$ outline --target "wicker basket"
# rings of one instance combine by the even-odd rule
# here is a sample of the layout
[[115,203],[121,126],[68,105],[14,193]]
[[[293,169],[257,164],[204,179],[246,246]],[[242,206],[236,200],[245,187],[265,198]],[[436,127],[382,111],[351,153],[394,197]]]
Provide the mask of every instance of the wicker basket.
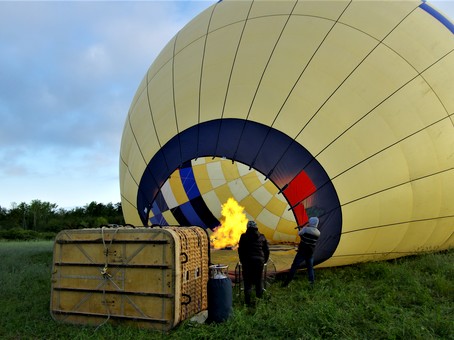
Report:
[[54,246],[50,311],[55,320],[78,324],[99,325],[107,321],[129,323],[139,326],[167,331],[182,321],[207,308],[207,284],[209,276],[209,239],[204,229],[196,227],[134,228],[121,227],[96,229],[64,230],[57,235]]

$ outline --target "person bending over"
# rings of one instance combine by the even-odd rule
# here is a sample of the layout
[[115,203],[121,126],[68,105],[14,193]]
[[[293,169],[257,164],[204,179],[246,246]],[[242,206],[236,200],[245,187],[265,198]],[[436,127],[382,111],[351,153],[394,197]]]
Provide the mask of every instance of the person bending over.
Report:
[[283,284],[284,287],[288,286],[294,277],[297,269],[304,263],[307,269],[309,283],[313,286],[315,279],[315,275],[313,265],[313,255],[316,244],[320,236],[320,231],[318,230],[319,220],[317,217],[311,217],[308,222],[306,226],[305,226],[299,230],[298,234],[301,238],[298,249],[287,277]]

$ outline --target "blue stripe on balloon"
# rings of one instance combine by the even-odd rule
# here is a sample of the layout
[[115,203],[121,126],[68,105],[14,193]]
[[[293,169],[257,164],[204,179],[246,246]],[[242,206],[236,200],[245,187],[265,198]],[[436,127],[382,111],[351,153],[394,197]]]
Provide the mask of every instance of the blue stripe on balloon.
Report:
[[150,218],[150,222],[153,224],[162,225],[168,225],[168,223],[162,214],[158,214]]
[[157,201],[153,202],[153,204],[151,208],[151,210],[155,216],[161,214],[163,210],[159,208],[158,203],[157,205]]
[[209,228],[213,229],[219,226],[220,224],[219,220],[213,215],[211,211],[206,204],[202,196],[200,196],[191,200],[190,202],[193,208],[197,214],[202,220],[204,225]]
[[454,33],[454,24],[449,21],[451,20],[448,19],[443,15],[435,9],[426,3],[424,1],[419,7],[431,15],[447,28],[452,32],[450,33]]
[[195,180],[193,170],[189,162],[189,167],[180,168],[179,173],[180,171],[180,176],[182,184],[187,195],[189,199],[190,200],[200,196],[200,192],[197,186],[197,184]]
[[190,226],[192,225],[190,221],[187,218],[181,208],[181,204],[180,206],[173,208],[170,209],[170,210],[180,226]]
[[[169,210],[169,208],[161,191],[159,191],[157,195],[155,201],[154,199],[153,205],[156,204],[156,208],[154,208],[159,210],[159,212],[163,212]],[[152,205],[152,210],[154,213],[153,207]]]
[[202,221],[190,202],[187,202],[183,204],[179,206],[179,207],[191,226],[198,226],[203,227],[205,230],[207,226],[205,225],[203,221]]

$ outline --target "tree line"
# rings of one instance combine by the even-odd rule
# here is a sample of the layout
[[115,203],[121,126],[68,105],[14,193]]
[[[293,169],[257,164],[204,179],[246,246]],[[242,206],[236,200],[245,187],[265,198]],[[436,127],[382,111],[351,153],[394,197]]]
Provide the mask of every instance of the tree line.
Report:
[[94,201],[82,207],[78,207],[71,209],[58,208],[58,204],[47,202],[35,199],[28,203],[23,202],[19,204],[13,203],[10,209],[0,206],[0,231],[16,229],[38,232],[46,232],[55,233],[65,229],[94,228],[109,224],[113,224],[124,225],[124,220],[122,210],[121,203],[109,204],[98,203]]

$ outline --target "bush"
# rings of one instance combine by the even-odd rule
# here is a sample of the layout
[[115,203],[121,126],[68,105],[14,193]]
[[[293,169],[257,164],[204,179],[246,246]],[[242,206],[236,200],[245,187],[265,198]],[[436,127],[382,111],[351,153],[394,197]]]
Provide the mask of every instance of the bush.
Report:
[[56,234],[52,232],[45,232],[41,233],[31,230],[25,230],[21,228],[14,228],[7,230],[0,230],[0,239],[9,240],[21,241],[34,240],[41,239],[50,240],[54,238]]

